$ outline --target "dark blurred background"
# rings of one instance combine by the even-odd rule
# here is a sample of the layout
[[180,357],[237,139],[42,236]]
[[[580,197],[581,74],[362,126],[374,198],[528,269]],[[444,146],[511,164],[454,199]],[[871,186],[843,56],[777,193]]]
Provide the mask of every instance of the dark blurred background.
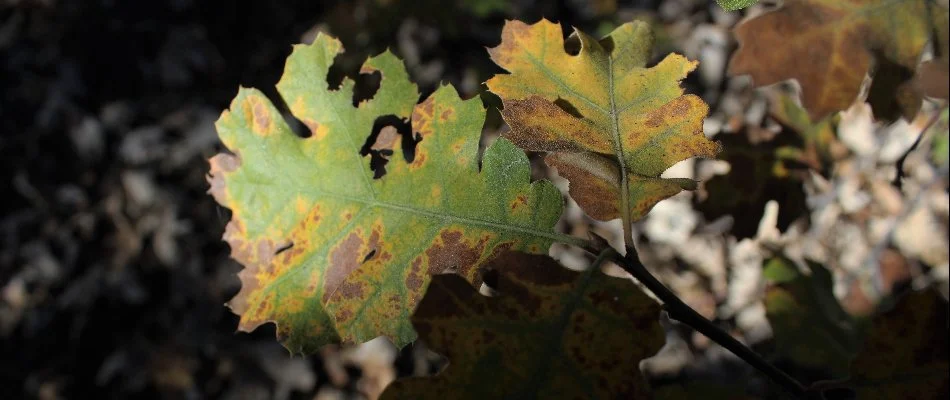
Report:
[[[701,63],[682,85],[711,105],[703,131],[725,145],[719,160],[687,161],[667,171],[703,181],[699,190],[663,201],[636,227],[641,259],[689,305],[805,383],[829,378],[828,370],[798,362],[796,353],[776,344],[762,296],[768,281],[761,271],[767,257],[798,252],[833,270],[839,302],[851,315],[868,315],[889,289],[915,281],[947,290],[947,162],[931,159],[929,138],[907,159],[904,191],[891,187],[897,157],[908,151],[925,123],[876,124],[862,103],[845,113],[816,145],[811,126],[796,127],[776,115],[774,95],[794,92],[787,84],[756,91],[747,77],[728,78],[725,67],[736,44],[730,29],[745,16],[766,11],[769,1],[744,12],[725,12],[711,0],[362,0],[348,1],[148,0],[0,0],[0,398],[373,399],[396,377],[435,373],[445,362],[420,343],[398,351],[384,339],[346,350],[330,347],[310,356],[291,355],[276,342],[274,325],[264,325],[251,334],[235,332],[238,320],[224,304],[239,290],[238,266],[221,237],[230,213],[206,194],[207,159],[221,150],[213,124],[241,86],[260,88],[285,111],[274,88],[293,43],[310,43],[319,31],[340,38],[345,48],[327,77],[332,88],[346,76],[356,79],[358,96],[372,96],[374,76],[357,74],[363,60],[388,48],[404,60],[424,98],[441,82],[454,84],[465,97],[481,96],[489,108],[486,137],[505,129],[496,110],[498,99],[484,92],[482,82],[501,70],[491,62],[484,48],[497,45],[506,18],[534,22],[543,17],[601,36],[633,18],[651,22],[657,37],[653,61],[675,51]],[[778,391],[750,367],[690,328],[664,320],[668,346],[640,366],[665,398],[753,396],[772,399]],[[609,238],[618,226],[588,220],[574,203],[567,201],[561,229],[584,237],[590,229]],[[556,246],[562,264],[582,264],[583,258]],[[566,184],[536,161],[536,177],[550,177],[564,191]],[[884,284],[882,293],[865,292],[867,280]],[[777,155],[790,149],[805,155],[789,162]],[[821,152],[826,148],[841,149],[834,159]],[[676,386],[689,381],[691,392]]]

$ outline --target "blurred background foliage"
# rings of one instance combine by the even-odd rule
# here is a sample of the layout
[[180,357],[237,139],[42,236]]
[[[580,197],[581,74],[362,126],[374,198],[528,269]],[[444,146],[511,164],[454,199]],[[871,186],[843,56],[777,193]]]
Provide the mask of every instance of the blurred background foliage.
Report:
[[[238,291],[237,266],[220,238],[228,213],[206,195],[207,158],[220,149],[213,124],[240,86],[257,87],[277,101],[275,87],[292,44],[311,41],[319,31],[338,37],[347,49],[329,75],[331,85],[346,76],[356,77],[362,60],[387,48],[403,58],[425,97],[441,82],[454,84],[464,97],[481,96],[490,110],[486,139],[505,128],[495,108],[501,103],[480,84],[501,70],[490,61],[484,48],[497,45],[506,18],[533,22],[543,17],[601,35],[634,18],[650,21],[657,34],[654,62],[673,51],[700,61],[699,69],[684,82],[687,92],[698,94],[712,106],[703,131],[725,145],[721,160],[684,161],[667,174],[707,181],[701,189],[663,202],[636,228],[644,262],[689,304],[804,381],[838,377],[849,345],[807,355],[796,349],[816,349],[800,337],[818,320],[830,335],[847,338],[855,332],[832,322],[852,321],[854,330],[889,295],[907,288],[937,287],[947,296],[948,171],[946,114],[903,163],[906,178],[900,190],[891,184],[898,161],[912,146],[929,115],[887,125],[875,122],[867,106],[859,104],[831,119],[811,122],[796,104],[794,84],[753,91],[749,78],[725,76],[729,56],[737,45],[729,30],[745,16],[762,12],[768,5],[727,13],[710,0],[408,1],[394,0],[316,1],[180,0],[0,0],[0,266],[0,391],[4,396],[48,399],[118,397],[326,399],[373,398],[395,377],[433,373],[445,362],[420,343],[398,352],[382,339],[351,349],[328,348],[312,357],[290,357],[274,339],[274,326],[264,326],[251,334],[235,333],[237,318],[222,305]],[[778,390],[732,355],[686,327],[666,320],[667,346],[642,367],[661,397],[688,398],[698,393],[720,393],[723,398],[768,398]],[[592,230],[619,240],[618,224],[591,222],[570,201],[560,228],[578,236]],[[358,76],[358,96],[371,96],[379,77]],[[559,247],[552,253],[567,265],[583,263],[577,252]],[[536,177],[551,177],[564,190],[566,183],[536,162]]]

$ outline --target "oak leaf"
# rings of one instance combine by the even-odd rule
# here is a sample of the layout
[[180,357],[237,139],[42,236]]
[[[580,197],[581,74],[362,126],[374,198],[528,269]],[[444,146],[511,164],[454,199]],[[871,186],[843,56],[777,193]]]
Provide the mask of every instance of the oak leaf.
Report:
[[[698,64],[673,53],[653,67],[646,67],[654,40],[648,24],[640,21],[624,24],[599,41],[576,29],[566,43],[559,25],[542,20],[532,25],[510,20],[505,24],[500,45],[489,50],[492,60],[510,73],[497,75],[487,82],[488,88],[503,100],[502,115],[512,130],[504,136],[526,150],[550,152],[545,161],[570,181],[570,194],[591,217],[601,220],[621,218],[626,224],[644,216],[658,201],[697,185],[691,179],[661,179],[660,174],[677,162],[692,157],[714,157],[719,151],[718,145],[704,137],[702,125],[709,108],[698,96],[684,94],[679,82]],[[576,48],[576,55],[567,52]]]
[[851,359],[857,351],[858,333],[853,320],[841,306],[833,292],[833,279],[830,271],[815,263],[808,262],[810,276],[801,271],[791,260],[777,257],[766,262],[763,273],[767,283],[764,300],[767,317],[774,333],[775,347],[775,356],[810,372],[808,379],[833,379],[846,377]]
[[857,98],[866,74],[874,70],[870,99],[876,116],[888,116],[895,105],[908,120],[915,116],[921,105],[921,93],[913,89],[911,79],[926,45],[936,29],[947,24],[947,9],[930,0],[787,0],[782,7],[739,24],[734,30],[740,47],[732,57],[729,69],[731,75],[750,74],[757,85],[763,86],[790,79],[798,80],[802,90],[802,102],[813,118],[819,120],[834,112],[847,109]]
[[[339,89],[331,90],[324,78],[342,46],[337,40],[321,34],[312,45],[296,45],[277,88],[290,110],[313,134],[306,139],[296,136],[270,101],[258,90],[243,88],[215,125],[222,141],[233,154],[221,153],[211,159],[210,191],[218,202],[234,213],[223,238],[230,244],[233,257],[246,267],[239,274],[243,288],[228,304],[241,317],[239,329],[247,332],[266,322],[276,322],[279,337],[292,352],[312,352],[327,343],[362,342],[384,334],[401,347],[416,337],[408,317],[427,287],[431,273],[456,272],[474,284],[480,283],[480,267],[497,253],[509,248],[544,253],[556,237],[552,228],[560,216],[562,200],[556,188],[547,181],[530,182],[529,163],[523,152],[506,140],[498,140],[485,150],[479,173],[478,146],[486,111],[478,99],[462,101],[452,87],[443,86],[417,106],[418,93],[400,60],[387,51],[366,61],[361,72],[379,72],[382,77],[374,97],[352,106],[354,81],[345,78]],[[369,158],[359,153],[379,121],[407,120],[411,115],[412,141],[417,142],[412,159],[403,158],[399,135],[392,125],[381,128],[370,149],[390,156],[383,178],[375,180]]]
[[659,323],[660,305],[641,292],[630,280],[606,276],[595,266],[583,272],[570,271],[546,256],[507,252],[491,263],[499,279],[492,285],[500,293],[494,297],[483,296],[458,276],[436,275],[411,319],[422,340],[449,359],[449,365],[435,377],[403,379],[392,383],[383,394],[382,399],[646,399],[650,392],[638,366],[640,360],[654,355],[664,344],[664,334]]

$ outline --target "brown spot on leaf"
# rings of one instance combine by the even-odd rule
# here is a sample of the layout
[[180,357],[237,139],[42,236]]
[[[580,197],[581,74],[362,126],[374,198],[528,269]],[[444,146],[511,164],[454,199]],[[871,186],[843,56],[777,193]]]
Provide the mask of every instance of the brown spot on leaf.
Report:
[[271,133],[272,123],[270,111],[265,103],[266,100],[255,96],[251,96],[247,98],[247,100],[250,110],[245,109],[245,116],[251,121],[251,125],[254,132],[260,135],[265,136]]
[[445,122],[449,121],[453,114],[453,110],[448,108],[444,110],[443,110],[441,114],[440,115],[440,121]]
[[327,133],[327,129],[317,122],[311,119],[301,118],[301,122],[311,131],[312,137],[316,140],[321,140],[325,137]]
[[[364,284],[361,282],[345,282],[340,284],[336,291],[342,298],[338,301],[343,301],[351,299],[360,299],[364,298]],[[337,321],[345,321],[338,318],[337,318]]]
[[231,172],[235,171],[240,165],[240,161],[239,156],[225,153],[219,153],[209,160],[210,167],[208,176],[205,178],[209,184],[209,188],[208,193],[212,195],[216,202],[224,206],[229,206],[226,189],[226,176]]
[[524,194],[520,194],[511,202],[510,207],[512,211],[514,211],[518,209],[527,205],[527,198]]
[[435,274],[442,273],[452,269],[460,275],[471,281],[475,278],[476,267],[488,241],[488,237],[481,237],[477,243],[470,243],[465,240],[462,232],[457,230],[442,230],[434,245],[425,251],[428,262],[428,274]]
[[335,247],[329,252],[329,264],[327,268],[324,283],[325,290],[322,301],[327,302],[332,294],[350,273],[356,269],[360,264],[365,255],[359,253],[363,246],[363,238],[361,234],[361,230],[358,229],[349,234]]
[[424,282],[421,271],[423,262],[422,256],[418,256],[411,261],[410,269],[406,276],[405,283],[410,292],[416,293],[420,292]]

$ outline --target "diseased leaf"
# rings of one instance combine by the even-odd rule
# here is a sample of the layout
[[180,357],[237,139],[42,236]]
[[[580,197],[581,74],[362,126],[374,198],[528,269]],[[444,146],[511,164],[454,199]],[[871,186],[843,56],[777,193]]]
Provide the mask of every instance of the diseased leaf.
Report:
[[857,350],[858,337],[850,317],[839,304],[832,291],[833,281],[830,272],[818,264],[809,263],[810,276],[806,275],[791,261],[783,258],[773,258],[764,265],[764,275],[768,284],[765,294],[766,315],[772,327],[776,344],[776,356],[810,372],[807,376],[799,376],[800,380],[835,379],[847,377],[850,362]]
[[930,0],[787,0],[782,7],[740,24],[735,30],[740,46],[733,56],[729,70],[731,75],[750,74],[758,86],[773,84],[788,79],[795,79],[801,84],[803,104],[816,121],[832,113],[848,108],[857,98],[866,73],[877,63],[876,82],[872,83],[872,106],[877,117],[888,116],[888,106],[899,105],[903,117],[911,119],[920,108],[921,94],[911,88],[908,81],[913,76],[906,71],[915,71],[923,50],[936,28],[947,25],[947,9]]
[[[232,256],[246,267],[239,275],[243,288],[228,305],[241,317],[239,329],[247,332],[266,322],[277,322],[279,336],[290,350],[309,352],[332,342],[361,342],[385,334],[401,347],[416,337],[408,318],[428,284],[431,273],[456,272],[475,285],[480,282],[480,267],[497,253],[507,248],[544,253],[555,238],[553,227],[561,211],[561,198],[555,187],[546,181],[530,183],[528,161],[524,153],[503,139],[486,148],[479,173],[478,145],[486,112],[478,99],[462,101],[452,87],[442,87],[417,106],[418,94],[401,61],[388,52],[367,60],[361,71],[382,73],[379,89],[371,99],[352,106],[353,80],[345,79],[338,90],[329,90],[325,78],[335,56],[342,51],[339,41],[320,34],[311,46],[296,45],[277,88],[293,114],[309,128],[313,136],[301,139],[292,132],[275,107],[257,90],[243,88],[216,124],[221,140],[234,154],[222,153],[211,159],[211,191],[217,201],[234,212],[224,237],[232,249]],[[375,180],[369,159],[359,152],[378,122],[406,120],[411,113],[413,140],[418,142],[412,160],[405,160],[394,127],[383,127],[370,149],[391,155],[383,177]]]
[[724,9],[728,11],[734,11],[749,7],[757,3],[759,0],[717,0],[717,3]]
[[412,318],[421,338],[436,351],[448,357],[449,365],[437,377],[404,379],[395,382],[382,394],[385,399],[646,399],[649,389],[638,368],[640,360],[654,355],[664,343],[664,335],[659,323],[659,306],[628,280],[606,276],[595,267],[581,273],[567,270],[546,256],[509,252],[492,262],[499,275],[496,287],[500,294],[495,297],[484,297],[458,276],[436,275]]
[[[511,73],[497,75],[487,82],[489,89],[503,99],[504,109],[501,113],[512,130],[504,136],[526,150],[550,152],[545,161],[570,181],[570,194],[591,217],[601,220],[620,218],[628,222],[641,218],[659,201],[683,190],[696,188],[695,182],[687,179],[661,179],[660,174],[677,162],[692,157],[713,157],[719,152],[719,146],[704,136],[701,126],[709,108],[698,96],[684,94],[679,82],[698,64],[672,53],[654,67],[646,68],[654,40],[648,24],[640,21],[624,24],[599,41],[576,29],[565,44],[560,26],[546,20],[530,25],[517,21],[508,21],[503,29],[501,45],[489,50],[492,60]],[[565,48],[579,48],[576,55],[569,54]]]
[[945,300],[933,290],[908,293],[890,310],[878,316],[873,320],[870,334],[856,358],[852,361],[850,378],[842,384],[820,385],[826,388],[825,393],[826,398],[834,398],[827,394],[844,389],[854,392],[857,399],[896,399],[905,398],[928,399],[946,399],[950,393],[950,370],[948,364],[948,306]]

